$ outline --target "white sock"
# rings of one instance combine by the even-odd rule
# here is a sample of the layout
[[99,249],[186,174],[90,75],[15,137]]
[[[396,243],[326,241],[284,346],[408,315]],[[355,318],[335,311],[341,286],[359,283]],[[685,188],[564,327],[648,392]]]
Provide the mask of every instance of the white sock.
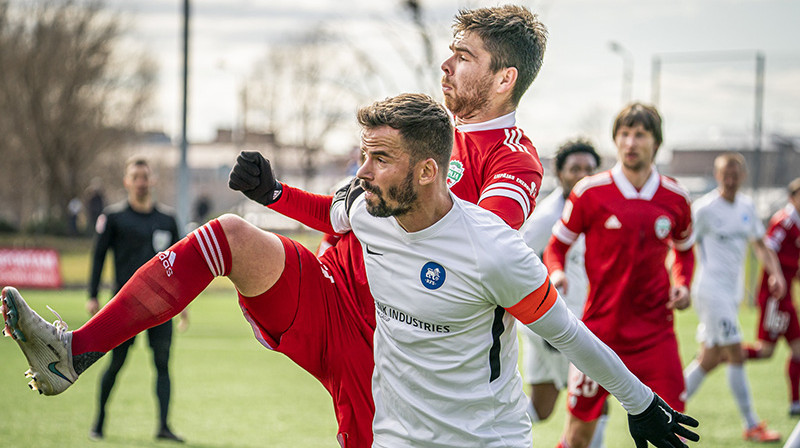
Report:
[[783,448],[800,448],[800,422],[794,427],[792,432],[789,436]]
[[609,418],[608,415],[601,415],[598,419],[594,432],[593,436],[588,448],[604,448],[604,436],[607,424]]
[[695,359],[684,369],[685,385],[685,395],[686,393],[685,401],[688,401],[691,396],[698,390],[706,375],[706,373],[701,367],[699,362]]
[[740,413],[748,429],[758,425],[758,419],[753,408],[749,387],[743,366],[730,364],[727,369],[729,385],[740,411]]

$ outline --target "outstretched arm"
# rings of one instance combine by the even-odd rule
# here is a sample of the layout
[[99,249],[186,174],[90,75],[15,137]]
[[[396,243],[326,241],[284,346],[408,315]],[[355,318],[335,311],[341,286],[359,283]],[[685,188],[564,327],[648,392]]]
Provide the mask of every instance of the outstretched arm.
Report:
[[784,297],[788,287],[784,278],[780,264],[775,251],[768,247],[765,243],[763,239],[758,239],[754,241],[754,250],[757,257],[762,264],[765,270],[769,275],[767,280],[770,294],[779,299]]
[[334,233],[330,224],[329,213],[333,196],[313,194],[298,188],[291,187],[276,180],[269,161],[258,152],[252,151],[242,151],[237,158],[236,163],[229,176],[229,187],[234,190],[241,191],[245,196],[286,216],[294,219],[316,230],[326,233]]
[[559,297],[545,314],[526,326],[544,338],[567,357],[577,368],[597,382],[617,398],[629,414],[629,428],[638,448],[646,448],[648,441],[660,448],[686,448],[685,444],[680,440],[679,436],[694,441],[699,440],[699,435],[684,426],[698,427],[698,422],[693,418],[675,411],[630,372],[615,353],[592,333],[566,307],[563,300]]

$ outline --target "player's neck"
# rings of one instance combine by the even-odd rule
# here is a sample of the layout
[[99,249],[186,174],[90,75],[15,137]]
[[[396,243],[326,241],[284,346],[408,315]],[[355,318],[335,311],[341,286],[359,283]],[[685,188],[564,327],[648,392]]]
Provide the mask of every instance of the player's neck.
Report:
[[492,103],[488,104],[484,107],[467,117],[454,116],[455,125],[482,123],[491,120],[504,116],[514,111],[515,107],[511,106],[508,102],[504,102],[496,104]]
[[411,233],[423,230],[433,225],[445,216],[453,208],[453,201],[446,186],[444,189],[437,189],[431,194],[420,194],[417,202],[417,206],[407,213],[396,217],[398,224],[407,232]]
[[143,198],[139,198],[135,196],[128,196],[128,202],[130,206],[135,212],[142,213],[147,213],[151,212],[153,208],[153,204],[152,197],[149,195]]
[[720,188],[719,189],[720,196],[728,202],[733,203],[735,200],[736,195],[737,191],[728,189]]
[[623,164],[622,168],[622,172],[627,179],[637,191],[641,189],[645,184],[651,175],[652,173],[652,165],[648,165],[644,168],[638,169],[633,169],[626,167]]

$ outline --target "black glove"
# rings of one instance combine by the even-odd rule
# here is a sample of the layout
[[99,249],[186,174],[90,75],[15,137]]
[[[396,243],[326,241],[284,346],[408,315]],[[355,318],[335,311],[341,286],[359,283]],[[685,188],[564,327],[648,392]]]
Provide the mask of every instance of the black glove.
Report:
[[628,415],[629,429],[637,448],[647,448],[649,440],[656,448],[688,448],[686,444],[681,441],[678,435],[695,442],[699,440],[699,435],[681,425],[687,425],[693,427],[698,427],[698,421],[691,417],[673,410],[670,406],[654,393],[654,399],[645,411],[637,415]]
[[233,167],[229,176],[229,188],[240,191],[249,198],[265,206],[276,202],[280,197],[282,193],[282,184],[276,180],[269,161],[264,158],[259,152],[253,151],[242,151],[237,158],[235,166]]
[[344,202],[347,215],[349,215],[353,203],[358,196],[364,193],[364,190],[359,179],[354,177],[350,182],[336,191],[333,198],[333,204],[342,201]]

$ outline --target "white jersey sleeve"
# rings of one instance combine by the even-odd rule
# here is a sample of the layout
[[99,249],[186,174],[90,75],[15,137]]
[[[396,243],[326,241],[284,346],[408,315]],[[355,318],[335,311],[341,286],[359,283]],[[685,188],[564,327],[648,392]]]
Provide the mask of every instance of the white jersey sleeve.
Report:
[[645,411],[653,399],[653,392],[630,372],[615,353],[592,333],[567,309],[562,300],[557,300],[551,308],[540,318],[526,327],[541,336],[562,353],[581,371],[593,379],[617,398],[629,414],[636,415]]
[[553,227],[560,218],[564,207],[564,202],[563,193],[561,188],[557,188],[538,204],[527,221],[520,230],[520,232],[526,244],[530,247],[540,256],[541,256],[552,234]]

